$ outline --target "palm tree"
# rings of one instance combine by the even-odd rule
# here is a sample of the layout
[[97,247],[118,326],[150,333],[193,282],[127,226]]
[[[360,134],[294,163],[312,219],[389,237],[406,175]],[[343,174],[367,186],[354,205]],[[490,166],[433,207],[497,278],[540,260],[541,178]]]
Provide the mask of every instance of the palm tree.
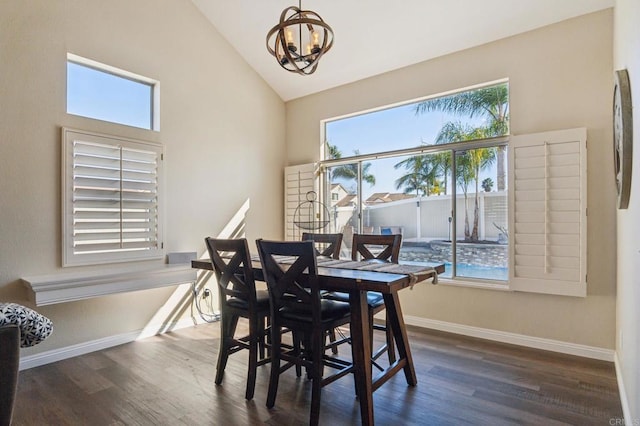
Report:
[[442,194],[447,192],[444,188],[444,183],[447,181],[443,180],[435,180],[431,186],[428,195],[440,195]]
[[459,152],[456,157],[456,182],[458,186],[462,188],[464,197],[464,211],[465,215],[464,226],[464,230],[465,240],[471,240],[471,235],[469,222],[468,193],[468,189],[473,180],[473,169],[470,165],[470,159],[466,152]]
[[[495,148],[477,148],[457,153],[456,160],[456,178],[458,186],[462,187],[465,203],[465,227],[464,234],[466,240],[478,241],[479,205],[479,179],[481,171],[491,166],[496,158],[496,152]],[[445,124],[436,137],[436,144],[443,144],[460,141],[479,139],[486,137],[487,129],[482,127],[476,128],[457,122],[450,122]],[[474,215],[473,228],[470,232],[468,213],[468,187],[475,182]]]
[[[331,179],[340,178],[348,180],[357,180],[358,174],[358,167],[357,163],[351,163],[332,167]],[[362,180],[363,180],[373,186],[376,182],[375,176],[370,173],[369,170],[372,164],[367,162],[362,164]],[[338,159],[342,158],[342,154],[336,146],[326,142],[328,152],[327,154],[330,159]],[[359,155],[359,151],[355,149],[354,154],[355,156]]]
[[450,152],[440,152],[432,155],[433,159],[432,160],[434,164],[439,171],[439,176],[443,177],[442,184],[441,183],[442,190],[437,192],[439,193],[441,192],[445,194],[447,193],[447,184],[450,173],[452,166],[451,156]]
[[484,191],[486,192],[490,192],[494,184],[492,179],[488,177],[483,180],[481,185]]
[[475,181],[475,193],[474,216],[473,228],[471,234],[471,239],[475,241],[479,240],[478,233],[479,211],[479,183],[480,171],[490,167],[494,162],[496,158],[496,148],[478,148],[468,151],[467,152],[471,158],[470,165],[473,169],[473,178]]
[[[463,92],[450,96],[428,100],[419,103],[414,107],[417,115],[432,111],[441,111],[471,118],[478,117],[486,119],[484,138],[505,135],[509,133],[509,92],[507,83],[494,86]],[[497,150],[497,189],[502,190],[506,189],[505,180],[506,175],[505,168],[505,146],[500,146]]]
[[433,156],[425,155],[417,155],[405,159],[394,165],[395,170],[402,167],[409,171],[395,181],[396,189],[404,188],[404,193],[410,193],[415,191],[416,196],[420,195],[419,191],[422,191],[422,195],[428,195],[432,192],[432,187],[436,185],[439,174],[438,165],[433,160]]

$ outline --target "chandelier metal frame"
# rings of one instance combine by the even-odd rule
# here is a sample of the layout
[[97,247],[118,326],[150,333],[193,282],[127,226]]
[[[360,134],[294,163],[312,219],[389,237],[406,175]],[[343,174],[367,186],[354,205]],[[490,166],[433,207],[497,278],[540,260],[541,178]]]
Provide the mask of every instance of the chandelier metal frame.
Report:
[[[280,66],[288,71],[303,75],[309,75],[315,72],[320,59],[333,45],[334,36],[332,28],[315,12],[301,9],[301,0],[299,0],[299,6],[290,6],[281,13],[279,23],[268,32],[266,39],[267,50],[277,59]],[[304,39],[309,41],[306,52],[302,52]],[[307,37],[303,38],[303,30],[307,30]],[[297,40],[294,38],[297,33]]]

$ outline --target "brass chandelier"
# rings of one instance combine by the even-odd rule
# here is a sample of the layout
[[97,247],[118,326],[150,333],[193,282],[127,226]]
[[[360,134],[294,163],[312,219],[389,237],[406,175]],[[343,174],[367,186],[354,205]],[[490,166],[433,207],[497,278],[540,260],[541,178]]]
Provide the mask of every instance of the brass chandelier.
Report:
[[313,11],[301,10],[301,0],[298,7],[292,6],[287,8],[281,13],[279,23],[268,32],[266,39],[267,49],[285,70],[303,75],[309,75],[316,71],[319,60],[333,46],[333,31],[329,25],[325,23],[319,15]]

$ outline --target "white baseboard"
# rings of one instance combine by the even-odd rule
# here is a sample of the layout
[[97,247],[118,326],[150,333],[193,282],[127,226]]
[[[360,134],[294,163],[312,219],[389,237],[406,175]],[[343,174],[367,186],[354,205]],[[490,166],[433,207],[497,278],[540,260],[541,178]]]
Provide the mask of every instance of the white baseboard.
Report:
[[24,370],[70,358],[100,350],[116,346],[166,332],[193,326],[197,323],[194,319],[189,318],[167,324],[158,325],[135,331],[86,342],[66,347],[43,352],[34,355],[24,356],[20,357],[20,370]]
[[[616,353],[612,350],[517,334],[423,318],[412,316],[405,316],[405,323],[410,325],[506,343],[596,359],[614,362]],[[157,332],[149,332],[150,327],[140,330],[126,333],[40,353],[21,357],[20,364],[20,370],[24,370],[123,344],[164,332],[192,326],[195,320],[187,318],[177,322],[156,327]],[[618,382],[622,383],[619,378]]]
[[505,343],[573,355],[613,362],[615,353],[613,350],[542,338],[535,337],[513,333],[481,328],[412,316],[404,316],[405,324],[474,337]]
[[631,417],[631,413],[629,403],[624,383],[620,364],[617,352],[616,352],[614,361],[615,365],[616,375],[619,391],[620,398],[623,412],[624,420],[624,425],[631,425],[638,424],[632,421]]

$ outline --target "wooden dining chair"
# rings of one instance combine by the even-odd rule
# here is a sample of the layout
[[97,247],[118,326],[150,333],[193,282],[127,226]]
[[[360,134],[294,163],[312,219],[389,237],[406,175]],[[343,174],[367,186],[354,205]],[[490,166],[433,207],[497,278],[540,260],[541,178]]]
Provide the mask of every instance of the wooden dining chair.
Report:
[[[352,246],[352,260],[358,260],[359,255],[364,260],[374,260],[393,263],[399,263],[399,256],[402,240],[402,234],[377,235],[361,234],[354,234]],[[396,361],[393,339],[393,334],[391,328],[386,325],[377,324],[373,321],[375,315],[385,309],[384,301],[381,293],[368,292],[369,317],[370,329],[384,331],[386,335],[386,344],[374,352],[372,350],[374,360],[380,357],[386,349],[391,364]]]
[[[352,244],[352,260],[366,260],[382,262],[398,263],[402,239],[402,234],[379,235],[365,234],[354,234]],[[373,330],[377,330],[384,331],[386,335],[386,344],[375,351],[372,350],[372,358],[375,362],[386,350],[390,363],[394,363],[396,359],[394,347],[392,328],[374,322],[374,316],[385,309],[384,299],[382,293],[372,292],[368,292],[367,295],[369,321],[371,333],[371,340],[373,343]],[[333,292],[324,296],[333,300],[348,301],[349,294],[338,292]]]
[[[342,243],[343,235],[342,233],[310,233],[304,232],[302,235],[302,241],[314,241],[315,248],[317,256],[324,256],[339,260]],[[331,349],[333,354],[338,354],[338,347],[340,344],[348,342],[348,338],[344,336],[338,340],[337,338],[335,329],[328,331],[328,335]]]
[[[321,298],[318,282],[316,256],[313,241],[286,242],[258,240],[256,242],[269,292],[271,308],[271,371],[266,406],[272,408],[275,404],[280,374],[295,365],[304,368],[312,382],[312,394],[310,418],[310,425],[318,425],[322,387],[352,372],[354,368],[350,362],[325,354],[325,337],[327,330],[350,323],[350,309],[348,303]],[[281,344],[281,331],[285,328],[302,337],[302,347],[285,348]],[[293,264],[280,265],[275,257],[279,256],[295,257]],[[324,376],[324,367],[330,367],[338,371],[328,376]],[[286,361],[285,365],[281,367],[281,361]]]
[[[215,382],[219,386],[222,382],[228,356],[246,348],[249,352],[248,372],[245,397],[248,401],[253,398],[256,379],[257,367],[269,362],[269,358],[264,357],[265,333],[265,320],[269,317],[270,309],[268,291],[256,289],[250,255],[246,239],[215,239],[208,236],[205,241],[214,269],[218,285],[221,313],[221,334]],[[242,317],[247,319],[249,324],[249,335],[239,337],[235,337],[238,320]],[[258,353],[259,345],[263,348],[260,359],[258,359]]]
[[339,260],[342,243],[343,235],[342,233],[311,233],[303,232],[301,240],[305,241],[311,240],[315,242],[316,255],[328,257]]

